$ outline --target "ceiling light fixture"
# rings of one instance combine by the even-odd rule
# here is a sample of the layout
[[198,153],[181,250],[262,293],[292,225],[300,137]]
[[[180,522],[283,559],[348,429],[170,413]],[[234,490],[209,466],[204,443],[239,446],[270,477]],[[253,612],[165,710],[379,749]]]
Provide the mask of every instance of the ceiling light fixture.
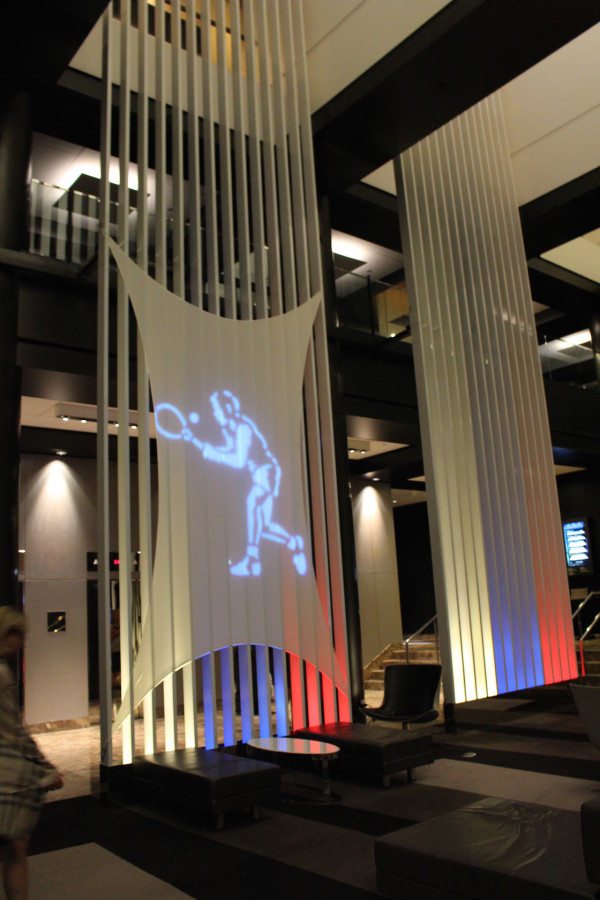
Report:
[[63,449],[57,449],[55,452],[57,456],[62,457],[66,456],[67,455],[67,451]]

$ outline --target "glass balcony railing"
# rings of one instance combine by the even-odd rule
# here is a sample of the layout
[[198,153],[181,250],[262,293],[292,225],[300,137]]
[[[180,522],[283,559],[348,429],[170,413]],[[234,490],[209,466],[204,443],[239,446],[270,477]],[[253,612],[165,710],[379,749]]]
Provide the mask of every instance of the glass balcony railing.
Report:
[[597,385],[594,361],[589,330],[562,338],[544,341],[539,347],[540,361],[544,378],[561,382],[586,389],[597,390]]
[[31,185],[31,196],[29,234],[29,249],[31,253],[83,266],[96,256],[98,244],[98,219],[99,203],[98,198],[73,189],[64,189],[33,179]]
[[376,337],[387,338],[407,342],[411,342],[408,299],[404,283],[390,284],[354,273],[335,269],[338,326],[346,330],[358,331]]

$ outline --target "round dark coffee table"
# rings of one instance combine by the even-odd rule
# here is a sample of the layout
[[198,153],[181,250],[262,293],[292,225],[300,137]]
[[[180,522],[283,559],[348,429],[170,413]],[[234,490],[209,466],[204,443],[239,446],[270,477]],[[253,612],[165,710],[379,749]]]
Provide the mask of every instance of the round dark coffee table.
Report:
[[292,775],[292,763],[294,759],[312,759],[321,763],[321,782],[320,789],[322,794],[328,799],[332,798],[329,775],[329,760],[337,757],[340,749],[334,744],[302,738],[284,737],[270,737],[268,738],[252,738],[247,742],[247,746],[264,754],[285,759],[288,765],[288,770]]

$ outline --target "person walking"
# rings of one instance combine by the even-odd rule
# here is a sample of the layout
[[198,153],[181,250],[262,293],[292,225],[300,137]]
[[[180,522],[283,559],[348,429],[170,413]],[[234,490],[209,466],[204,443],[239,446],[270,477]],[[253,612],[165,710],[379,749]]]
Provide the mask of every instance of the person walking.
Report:
[[62,776],[43,755],[21,722],[16,691],[16,680],[11,664],[23,647],[27,628],[26,616],[16,607],[0,606],[0,858],[3,869],[3,881],[7,900],[26,900],[28,893],[27,855],[30,837],[38,819],[44,791],[59,789],[63,784]]

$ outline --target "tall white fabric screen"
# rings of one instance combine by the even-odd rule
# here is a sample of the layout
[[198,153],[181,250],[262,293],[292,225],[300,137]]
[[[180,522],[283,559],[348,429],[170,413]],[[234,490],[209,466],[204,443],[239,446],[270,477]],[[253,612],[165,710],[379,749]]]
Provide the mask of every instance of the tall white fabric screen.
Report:
[[[321,291],[319,236],[301,4],[287,0],[121,0],[108,6],[104,24],[101,283],[99,291],[99,474],[102,548],[101,595],[106,606],[108,571],[108,445],[105,432],[118,433],[107,417],[110,365],[108,338],[111,328],[108,236],[124,251],[117,280],[118,308],[117,384],[119,401],[119,537],[123,626],[121,639],[123,760],[136,751],[223,743],[348,717],[346,634],[325,319],[317,297]],[[159,427],[160,517],[155,545],[151,526],[156,512],[151,501],[149,407],[152,398]],[[161,297],[159,316],[212,321],[201,328],[195,346],[186,326],[158,335],[146,315],[152,297]],[[130,300],[137,314],[137,397],[130,389]],[[138,580],[145,634],[138,648],[130,622],[136,611],[130,581]],[[112,762],[109,731],[111,693],[104,678],[102,739],[107,763]],[[139,491],[130,490],[128,457],[132,438],[138,437]],[[187,370],[194,391],[170,397],[172,372]],[[143,730],[134,727],[133,710],[144,693]],[[293,338],[285,337],[287,316],[303,324]],[[129,409],[137,399],[137,431],[129,427]],[[232,326],[248,329],[249,341],[228,334]],[[200,481],[206,496],[201,517],[196,512]],[[259,448],[266,462],[256,466],[248,445]],[[141,550],[139,572],[132,566],[130,551]],[[184,417],[187,439],[173,435]],[[119,183],[117,216],[114,207],[112,183]],[[277,372],[270,364],[279,353],[282,366]],[[164,509],[173,517],[174,528],[165,524]],[[164,735],[156,724],[163,706]],[[183,700],[183,736],[177,722]],[[152,377],[153,398],[148,393],[148,369]],[[203,536],[194,530],[203,515]],[[108,622],[104,614],[102,632],[107,638]]]
[[[321,608],[312,564],[302,476],[302,388],[307,351],[320,299],[318,295],[292,312],[257,321],[227,320],[192,306],[154,282],[111,241],[111,247],[138,319],[154,401],[159,470],[159,513],[152,593],[153,612],[143,624],[141,644],[134,667],[134,706],[168,674],[208,652],[238,644],[263,644],[284,649],[313,664],[346,693],[347,685],[335,660],[329,629]],[[117,725],[128,712],[125,702]]]
[[402,154],[396,165],[403,247],[406,261],[435,574],[446,698],[458,702],[577,676],[567,580],[549,430],[523,243],[499,96],[495,94]]

